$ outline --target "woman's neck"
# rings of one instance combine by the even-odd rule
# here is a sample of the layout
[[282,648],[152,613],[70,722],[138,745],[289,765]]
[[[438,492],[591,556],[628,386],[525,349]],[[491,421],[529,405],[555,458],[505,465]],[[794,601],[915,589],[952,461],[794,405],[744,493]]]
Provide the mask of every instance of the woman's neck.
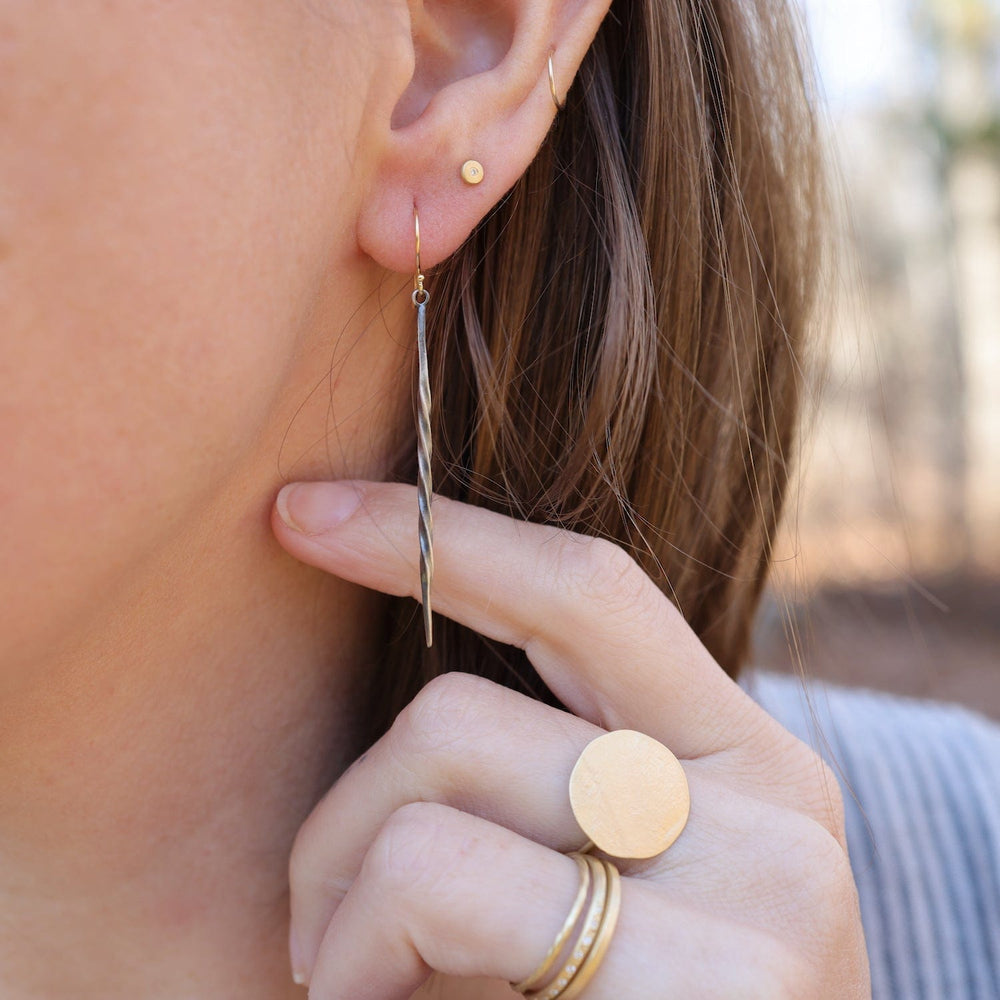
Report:
[[295,832],[356,749],[351,724],[356,708],[355,685],[379,650],[382,598],[295,563],[273,541],[267,519],[273,494],[261,491],[254,509],[247,509],[247,485],[233,483],[104,602],[107,612],[32,671],[30,684],[0,698],[0,995],[21,1000],[115,1000],[119,997],[268,1000],[304,995],[291,981],[287,955],[287,860]]

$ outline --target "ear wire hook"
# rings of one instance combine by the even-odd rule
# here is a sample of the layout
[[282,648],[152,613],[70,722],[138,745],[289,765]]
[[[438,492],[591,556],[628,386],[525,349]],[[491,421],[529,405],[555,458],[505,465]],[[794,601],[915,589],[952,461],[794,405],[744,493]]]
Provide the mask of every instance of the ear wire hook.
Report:
[[419,218],[416,207],[414,205],[415,247],[415,257],[416,267],[414,283],[414,287],[415,291],[421,293],[421,297],[427,294],[424,288],[424,276],[422,272],[420,255],[421,251],[421,244]]

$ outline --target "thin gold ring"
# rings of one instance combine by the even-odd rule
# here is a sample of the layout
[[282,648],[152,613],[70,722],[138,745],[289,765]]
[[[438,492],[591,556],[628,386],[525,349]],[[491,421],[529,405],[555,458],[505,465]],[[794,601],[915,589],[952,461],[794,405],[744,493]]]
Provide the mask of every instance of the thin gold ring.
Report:
[[562,951],[569,936],[577,924],[591,886],[591,866],[582,856],[573,855],[579,870],[579,888],[568,916],[545,957],[533,973],[518,983],[511,984],[513,989],[521,994],[538,987]]
[[565,103],[560,101],[557,92],[554,78],[554,74],[552,58],[555,49],[551,48],[548,57],[548,75],[551,95],[554,103],[558,111],[564,111]]
[[606,901],[599,927],[589,951],[583,956],[577,971],[563,992],[558,995],[560,1000],[575,1000],[586,988],[600,967],[611,941],[619,916],[621,901],[621,879],[617,868],[611,862],[604,860],[608,881]]
[[[589,855],[580,855],[591,868],[593,889],[585,916],[563,965],[546,986],[539,990],[526,994],[526,1000],[553,1000],[578,994],[594,975],[604,956],[616,924],[620,902],[620,881],[617,870],[612,864]],[[573,989],[579,978],[579,985]]]

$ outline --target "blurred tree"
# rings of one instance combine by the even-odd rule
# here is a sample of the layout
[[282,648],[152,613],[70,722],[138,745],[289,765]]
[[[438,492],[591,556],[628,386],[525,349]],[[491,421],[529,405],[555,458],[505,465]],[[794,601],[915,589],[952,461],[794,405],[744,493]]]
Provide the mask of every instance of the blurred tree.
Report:
[[948,515],[974,557],[980,544],[996,545],[1000,475],[997,440],[1000,429],[1000,413],[993,384],[1000,365],[1000,175],[1000,10],[994,0],[915,0],[913,14],[915,34],[925,48],[929,73],[925,86],[926,111],[924,124],[935,136],[942,193],[949,212],[951,250],[948,263],[955,268],[957,325],[941,328],[942,361],[935,394],[946,417],[941,442],[942,471],[954,482],[954,501]]

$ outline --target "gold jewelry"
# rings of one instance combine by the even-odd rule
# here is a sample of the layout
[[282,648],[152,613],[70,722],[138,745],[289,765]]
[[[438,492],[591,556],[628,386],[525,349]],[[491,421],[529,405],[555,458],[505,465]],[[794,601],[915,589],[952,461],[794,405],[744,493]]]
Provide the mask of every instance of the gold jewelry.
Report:
[[580,878],[579,888],[569,914],[544,959],[532,974],[518,983],[512,983],[512,989],[523,994],[539,985],[543,980],[563,948],[567,939],[577,923],[589,890],[591,881],[591,867],[583,857],[578,854],[573,856],[578,866]]
[[588,855],[581,855],[590,868],[592,877],[593,890],[584,922],[568,956],[562,967],[548,986],[533,993],[527,994],[528,1000],[554,1000],[562,994],[577,971],[581,962],[589,952],[602,920],[607,899],[607,870],[601,861]]
[[481,163],[475,160],[470,159],[463,163],[460,171],[462,179],[469,185],[477,185],[484,179],[484,171]]
[[[558,995],[561,1000],[574,1000],[587,987],[603,961],[616,927],[620,910],[621,896],[621,881],[618,869],[610,861],[602,860],[607,871],[608,885],[605,905],[600,924],[590,949],[582,958],[582,962],[562,993]],[[573,957],[577,954],[575,949]]]
[[550,92],[557,111],[562,111],[565,107],[565,103],[559,99],[556,88],[554,76],[552,57],[555,49],[551,48],[548,57],[548,73]]
[[617,922],[621,896],[619,872],[610,862],[587,855],[573,854],[578,858],[582,858],[591,870],[593,889],[585,919],[562,967],[546,987],[526,995],[529,1000],[568,1000],[582,991],[595,974],[605,955]]
[[591,741],[578,758],[570,777],[569,794],[572,811],[583,832],[600,851],[613,857],[625,859],[647,859],[662,853],[677,839],[686,824],[690,811],[690,794],[684,769],[670,750],[648,735],[630,730],[619,730],[606,733]]
[[432,646],[432,625],[431,588],[434,564],[433,557],[432,486],[431,464],[432,452],[431,429],[431,398],[426,350],[426,307],[431,295],[424,287],[424,276],[421,269],[419,216],[414,205],[415,245],[416,268],[412,301],[417,310],[418,386],[417,425],[418,491],[418,525],[422,608],[427,648]]

